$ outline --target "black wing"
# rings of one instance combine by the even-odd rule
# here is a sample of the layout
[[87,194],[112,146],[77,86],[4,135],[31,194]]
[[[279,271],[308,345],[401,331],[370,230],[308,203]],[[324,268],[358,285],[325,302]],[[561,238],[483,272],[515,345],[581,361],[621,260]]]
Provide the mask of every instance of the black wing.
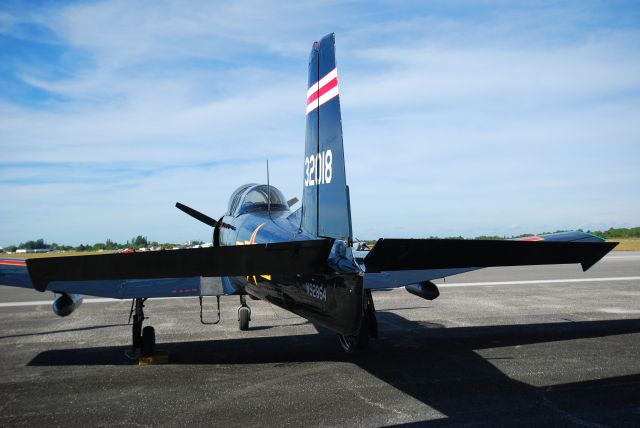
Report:
[[426,239],[380,239],[364,260],[368,272],[439,269],[474,268],[504,266],[558,264],[581,263],[583,270],[587,270],[618,244],[614,242],[605,242],[596,238],[592,240],[581,239],[572,241],[550,240],[545,239],[536,241],[480,240]]
[[264,274],[307,274],[325,272],[326,264],[333,240],[311,240],[241,246],[219,247],[158,251],[140,253],[58,257],[27,260],[27,266],[34,288],[40,291],[46,290],[50,281],[75,281],[131,279],[178,278],[204,276],[210,277],[227,276],[240,276]]

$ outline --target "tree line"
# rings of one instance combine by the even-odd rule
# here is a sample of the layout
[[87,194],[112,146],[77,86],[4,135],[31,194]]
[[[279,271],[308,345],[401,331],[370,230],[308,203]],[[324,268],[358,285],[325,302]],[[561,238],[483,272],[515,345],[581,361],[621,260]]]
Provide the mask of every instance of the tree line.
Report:
[[[178,245],[173,243],[160,243],[156,241],[149,241],[146,236],[139,235],[121,244],[108,239],[103,243],[87,244],[83,244],[76,246],[62,245],[55,243],[48,244],[42,239],[28,241],[17,245],[10,245],[3,249],[8,252],[14,252],[18,249],[60,251],[83,251],[118,250],[128,248],[138,249],[143,248],[172,248]],[[636,238],[640,238],[640,227],[634,227],[632,228],[610,228],[604,231],[595,231],[578,229],[578,231],[592,234],[607,239]],[[513,239],[534,236],[533,234],[521,234],[523,235],[512,236],[482,235],[472,239],[483,240],[494,240]],[[204,241],[192,240],[188,245],[199,245],[204,244]],[[553,232],[545,232],[540,234],[558,233],[567,232],[563,230],[557,230]],[[462,236],[441,238],[443,239],[464,239]],[[436,236],[430,236],[428,239],[442,239]],[[376,241],[366,241],[373,243]]]
[[[640,238],[640,227],[635,227],[631,228],[610,228],[604,231],[576,229],[577,231],[591,234],[606,239],[617,239]],[[490,235],[481,235],[470,239],[477,240],[502,240],[515,239],[547,234],[569,232],[566,230],[557,230],[550,232],[546,232],[535,234],[523,234],[510,236]],[[449,239],[462,240],[467,238],[460,236],[449,236],[445,237],[433,236],[429,236],[428,239]],[[373,244],[377,241],[367,241],[368,244]]]
[[[123,243],[119,243],[108,239],[104,242],[92,244],[81,244],[77,246],[63,245],[55,243],[46,243],[43,239],[31,240],[26,242],[22,242],[18,245],[9,245],[3,249],[8,252],[14,252],[18,249],[35,250],[64,251],[93,251],[110,250],[114,251],[122,249],[131,248],[137,250],[143,248],[172,248],[178,245],[174,243],[160,243],[156,241],[149,241],[146,236],[139,235]],[[203,241],[194,240],[189,242],[189,245],[200,245],[204,243]]]
[[[604,231],[576,229],[577,231],[591,234],[606,239],[611,239],[640,238],[640,227],[635,227],[631,228],[610,228]],[[474,239],[487,240],[493,240],[514,239],[535,236],[534,234],[522,234],[508,237],[506,236],[485,235],[474,238]],[[537,235],[542,235],[556,233],[569,232],[566,230],[557,230],[552,232],[544,232]],[[455,237],[452,239],[464,239],[461,237]]]

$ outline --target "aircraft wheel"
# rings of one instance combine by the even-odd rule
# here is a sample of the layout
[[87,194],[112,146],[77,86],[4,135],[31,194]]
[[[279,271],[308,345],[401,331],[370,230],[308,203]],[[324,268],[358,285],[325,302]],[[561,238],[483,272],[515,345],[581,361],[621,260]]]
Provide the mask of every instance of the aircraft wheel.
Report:
[[250,315],[250,311],[249,307],[245,306],[241,306],[238,310],[239,324],[239,329],[242,331],[248,330],[249,328]]
[[357,335],[347,336],[338,334],[338,342],[340,347],[344,352],[349,353],[353,353],[360,350],[366,349],[368,345],[369,339],[368,322],[367,324],[366,318],[363,318],[360,330]]
[[141,348],[141,353],[143,357],[149,357],[155,354],[155,329],[151,326],[145,326],[142,333]]

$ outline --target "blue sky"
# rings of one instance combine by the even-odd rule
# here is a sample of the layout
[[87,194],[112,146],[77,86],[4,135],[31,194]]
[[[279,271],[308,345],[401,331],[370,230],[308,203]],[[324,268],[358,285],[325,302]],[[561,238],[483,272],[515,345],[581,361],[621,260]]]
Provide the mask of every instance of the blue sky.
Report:
[[299,196],[302,190],[307,56],[313,41],[330,32],[336,32],[347,176],[351,188],[354,232],[357,238],[500,235],[578,228],[593,229],[640,225],[640,5],[636,2],[573,2],[433,1],[267,2],[259,1],[209,2],[119,1],[71,2],[8,1],[0,5],[0,246],[39,238],[67,244],[92,243],[110,239],[122,242],[140,233],[158,241],[210,240],[210,230],[173,207],[177,200],[217,217],[225,211],[229,193],[245,182],[266,182],[265,159],[271,162],[271,182],[288,197]]

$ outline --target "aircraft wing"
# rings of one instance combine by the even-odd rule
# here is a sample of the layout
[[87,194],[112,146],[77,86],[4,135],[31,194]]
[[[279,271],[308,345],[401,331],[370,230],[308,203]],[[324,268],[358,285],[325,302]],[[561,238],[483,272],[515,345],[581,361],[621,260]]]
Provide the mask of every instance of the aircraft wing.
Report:
[[[78,294],[121,299],[161,297],[212,295],[232,294],[235,290],[227,287],[219,278],[201,277],[190,277],[145,279],[88,280],[72,281],[51,281],[46,290],[56,293]],[[24,288],[34,288],[27,267],[27,261],[23,259],[0,258],[0,285]]]
[[0,284],[10,286],[25,288],[31,288],[32,284],[27,271],[25,260],[21,259],[7,258],[0,258]]
[[157,251],[126,254],[115,254],[38,258],[25,260],[7,259],[0,263],[0,284],[21,287],[32,287],[39,291],[63,292],[106,297],[127,298],[160,297],[182,295],[200,295],[203,288],[215,277],[269,274],[299,274],[320,273],[326,270],[328,256],[332,246],[333,240],[312,240],[238,246]]
[[[174,250],[141,253],[62,257],[23,260],[15,259],[0,259],[0,284],[60,292],[118,298],[165,297],[208,294],[215,277],[269,274],[303,274],[324,272],[333,240],[315,240],[243,246]],[[479,269],[483,267],[578,263],[586,270],[617,245],[582,232],[570,232],[506,241],[430,239],[380,239],[371,251],[358,262],[365,267],[364,287],[371,289],[399,287]],[[225,289],[226,293],[234,291]]]
[[362,261],[366,268],[365,287],[373,289],[398,287],[453,275],[486,267],[579,263],[585,272],[617,245],[586,233],[578,232],[566,232],[525,238],[518,240],[469,240],[447,239],[380,239]]

